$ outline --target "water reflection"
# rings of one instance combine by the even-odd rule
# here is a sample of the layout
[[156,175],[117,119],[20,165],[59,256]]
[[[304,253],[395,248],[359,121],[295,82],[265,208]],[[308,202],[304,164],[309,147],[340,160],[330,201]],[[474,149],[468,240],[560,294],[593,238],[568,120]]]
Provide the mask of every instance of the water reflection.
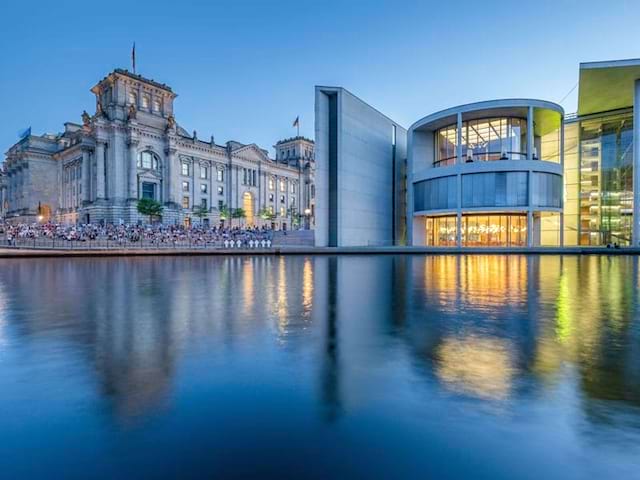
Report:
[[[0,408],[11,413],[17,402],[36,402],[21,385],[46,362],[52,376],[39,380],[38,389],[45,392],[59,379],[76,380],[75,389],[96,394],[84,407],[98,418],[107,410],[109,422],[188,412],[187,391],[204,401],[211,394],[200,388],[222,389],[231,402],[245,400],[244,385],[263,386],[290,408],[313,406],[302,418],[308,435],[317,435],[321,425],[340,425],[362,411],[374,411],[378,419],[441,407],[445,410],[457,405],[465,412],[496,403],[526,418],[543,407],[550,418],[580,418],[571,434],[589,441],[617,432],[616,440],[630,446],[640,441],[640,328],[638,324],[638,261],[636,257],[479,256],[279,257],[36,260],[2,261],[0,267],[0,390],[11,393],[0,401]],[[271,404],[270,414],[284,430],[302,428]],[[218,399],[203,412],[220,415],[233,406]],[[80,363],[90,374],[74,370]]]

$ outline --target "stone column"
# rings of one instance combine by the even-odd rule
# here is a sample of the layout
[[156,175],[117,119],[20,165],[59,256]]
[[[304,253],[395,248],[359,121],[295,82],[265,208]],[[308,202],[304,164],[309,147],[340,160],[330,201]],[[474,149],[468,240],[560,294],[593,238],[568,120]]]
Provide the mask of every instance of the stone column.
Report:
[[137,162],[137,149],[139,142],[134,139],[130,139],[128,145],[128,178],[127,198],[131,200],[137,200],[138,196]]
[[105,143],[102,141],[97,141],[95,150],[96,154],[96,199],[101,200],[105,199]]
[[81,205],[91,200],[90,189],[90,174],[89,176],[90,166],[89,164],[90,160],[90,154],[88,149],[83,149],[82,152],[81,175],[82,177],[82,190]]
[[[176,203],[177,199],[175,193],[176,185],[180,183],[173,178],[177,176],[173,174],[176,158],[177,149],[173,148],[168,148],[165,150],[166,158],[166,164],[164,170],[164,188],[163,195],[165,203]],[[178,175],[180,171],[178,167]]]

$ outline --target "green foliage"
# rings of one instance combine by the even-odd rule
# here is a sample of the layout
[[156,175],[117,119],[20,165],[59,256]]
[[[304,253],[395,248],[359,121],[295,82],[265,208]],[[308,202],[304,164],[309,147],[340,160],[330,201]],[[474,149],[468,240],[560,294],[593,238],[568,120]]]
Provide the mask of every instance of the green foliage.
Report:
[[231,217],[231,212],[229,208],[228,208],[226,204],[223,204],[219,209],[220,215],[220,219],[225,220],[229,220]]
[[274,220],[276,217],[275,213],[271,212],[268,208],[262,208],[258,213],[258,215],[261,219],[266,220]]
[[208,210],[207,208],[202,206],[203,205],[196,205],[193,209],[193,215],[202,220],[204,218],[208,215]]
[[245,210],[241,208],[237,208],[232,211],[232,218],[245,218],[246,216]]
[[144,198],[137,201],[137,210],[141,215],[145,215],[149,217],[149,223],[153,222],[152,221],[153,217],[157,217],[161,216],[163,211],[163,207],[161,203],[155,200],[151,199]]

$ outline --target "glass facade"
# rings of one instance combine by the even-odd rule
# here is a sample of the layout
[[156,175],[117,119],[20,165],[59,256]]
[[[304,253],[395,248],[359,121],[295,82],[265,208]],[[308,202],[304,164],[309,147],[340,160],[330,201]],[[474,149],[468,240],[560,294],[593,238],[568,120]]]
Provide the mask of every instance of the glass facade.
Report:
[[[515,247],[527,245],[527,214],[500,214],[474,215],[463,215],[461,229],[462,245],[470,247]],[[426,223],[426,245],[431,246],[456,246],[456,216],[443,216],[441,217],[428,217]]]
[[[522,118],[490,118],[465,121],[462,124],[462,151],[463,161],[476,161],[513,160],[526,159],[527,153],[527,120]],[[436,141],[436,151],[434,167],[453,165],[456,159],[457,133],[457,125],[450,125],[436,131],[435,137]]]
[[488,173],[467,174],[462,176],[462,207],[489,207],[510,206],[512,207],[528,205],[528,191],[527,172],[492,172]]
[[457,205],[457,176],[448,176],[439,178],[422,181],[414,184],[414,211],[442,209],[455,209]]
[[633,214],[633,116],[631,112],[568,123],[565,128],[565,245],[603,245],[616,243],[620,245],[630,245],[631,241]]

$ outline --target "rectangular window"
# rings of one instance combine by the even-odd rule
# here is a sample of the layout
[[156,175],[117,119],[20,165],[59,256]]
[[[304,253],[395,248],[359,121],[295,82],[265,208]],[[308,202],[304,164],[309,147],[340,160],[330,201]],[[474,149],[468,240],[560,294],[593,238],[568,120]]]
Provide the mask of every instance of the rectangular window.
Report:
[[274,201],[274,195],[275,194],[271,193],[269,195],[269,201],[272,202]]
[[273,178],[269,178],[269,190],[274,190],[274,180]]
[[295,183],[291,183],[290,188],[290,193],[295,194],[296,192],[296,190]]
[[201,201],[201,208],[206,209],[207,209],[207,200],[206,198],[202,198]]
[[253,170],[252,176],[253,182],[253,186],[257,186],[257,174],[256,170]]
[[281,203],[285,203],[285,196],[283,195],[281,195],[280,200]]
[[201,184],[200,189],[201,193],[202,193],[206,194],[207,192],[207,184]]
[[208,168],[205,166],[201,166],[200,171],[200,178],[203,179],[207,179],[208,177]]
[[187,196],[183,196],[182,201],[182,208],[187,209],[189,208],[189,197]]
[[286,211],[285,207],[281,207],[280,210],[280,215],[281,217],[285,217],[286,215]]
[[142,185],[142,198],[145,199],[150,199],[155,200],[155,183],[143,182]]
[[218,195],[222,195],[224,194],[224,190],[222,186],[219,186],[217,190],[218,190]]
[[218,208],[219,210],[223,208],[224,205],[224,201],[223,200],[219,200],[218,203]]
[[182,175],[187,176],[189,175],[189,164],[185,163],[182,163],[181,165],[181,169]]
[[285,192],[286,190],[286,185],[285,180],[280,180],[280,190],[281,192]]
[[245,168],[243,168],[243,182],[242,182],[245,186],[247,183],[247,169]]
[[223,182],[224,180],[224,171],[220,169],[218,169],[217,172],[217,181],[219,182]]
[[189,182],[185,181],[183,181],[182,184],[182,191],[185,192],[189,192]]

